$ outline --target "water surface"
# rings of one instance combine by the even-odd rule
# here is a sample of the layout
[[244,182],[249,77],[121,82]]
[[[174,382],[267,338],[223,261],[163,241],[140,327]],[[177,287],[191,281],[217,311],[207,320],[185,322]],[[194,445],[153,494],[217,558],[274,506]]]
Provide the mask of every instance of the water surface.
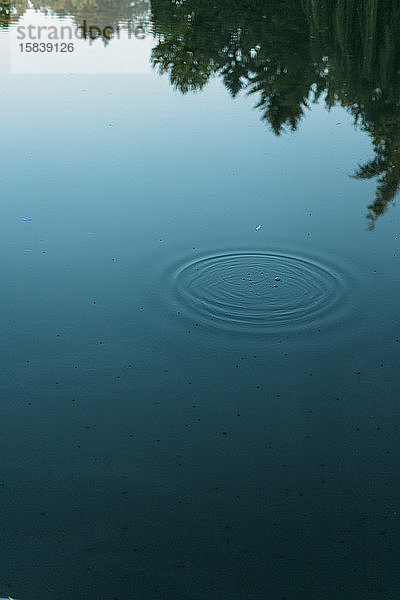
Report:
[[[398,150],[399,55],[397,5],[393,2],[332,3],[327,9],[314,2],[241,3],[155,0],[150,4],[2,4],[0,39],[2,51],[2,210],[0,252],[2,258],[0,452],[0,594],[24,600],[53,599],[276,600],[395,600],[398,592],[399,528],[399,425],[399,209],[396,203],[400,169]],[[11,33],[33,8],[57,21],[127,27],[139,21],[145,32],[148,73],[20,74],[9,72]],[[129,52],[128,39],[94,40],[94,57]]]

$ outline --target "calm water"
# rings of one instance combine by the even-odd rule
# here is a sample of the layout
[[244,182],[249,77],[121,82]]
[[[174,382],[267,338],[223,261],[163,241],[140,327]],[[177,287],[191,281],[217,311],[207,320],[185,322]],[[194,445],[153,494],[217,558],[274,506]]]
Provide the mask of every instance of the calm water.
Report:
[[[269,3],[195,0],[88,4],[56,2],[28,5],[21,0],[0,3],[2,174],[0,249],[2,270],[1,315],[0,492],[0,595],[26,600],[161,600],[395,600],[398,596],[400,513],[399,261],[400,209],[396,204],[400,172],[399,3],[387,0],[320,3],[311,0]],[[16,27],[31,20],[42,23],[127,27],[140,26],[144,34],[133,39],[81,40],[79,61],[54,73],[18,71],[13,43]]]

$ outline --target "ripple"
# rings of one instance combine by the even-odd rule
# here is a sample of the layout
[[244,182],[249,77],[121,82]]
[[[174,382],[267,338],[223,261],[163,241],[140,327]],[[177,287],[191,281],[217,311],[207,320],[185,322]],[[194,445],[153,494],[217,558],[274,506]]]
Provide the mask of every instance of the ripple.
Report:
[[269,253],[252,253],[223,254],[201,258],[180,267],[175,275],[175,291],[179,302],[197,318],[203,322],[227,329],[247,330],[253,332],[266,332],[298,330],[310,326],[321,326],[338,316],[344,304],[346,287],[343,279],[332,268],[303,257]]

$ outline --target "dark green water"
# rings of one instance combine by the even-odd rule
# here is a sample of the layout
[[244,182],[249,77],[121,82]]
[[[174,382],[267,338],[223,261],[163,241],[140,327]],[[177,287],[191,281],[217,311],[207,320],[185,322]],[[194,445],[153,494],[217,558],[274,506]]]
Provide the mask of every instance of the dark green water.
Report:
[[[132,18],[144,23],[151,67],[149,74],[18,74],[9,72],[9,39],[29,7],[22,2],[1,4],[2,89],[0,93],[2,148],[0,247],[1,266],[0,543],[0,595],[26,600],[397,600],[399,585],[400,484],[399,275],[400,208],[396,204],[400,172],[399,2],[371,0],[318,2],[310,0],[266,3],[152,0],[151,5],[52,3],[33,7],[61,19],[121,26]],[[123,42],[112,38],[105,46],[104,55]]]

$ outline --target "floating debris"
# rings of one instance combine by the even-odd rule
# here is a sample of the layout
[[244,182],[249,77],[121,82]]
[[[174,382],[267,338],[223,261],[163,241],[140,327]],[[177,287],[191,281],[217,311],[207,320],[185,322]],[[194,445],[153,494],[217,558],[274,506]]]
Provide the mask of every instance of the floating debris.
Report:
[[262,225],[260,224],[256,226],[255,230],[258,231],[262,228]]
[[32,217],[22,217],[22,220],[25,221],[32,221]]

